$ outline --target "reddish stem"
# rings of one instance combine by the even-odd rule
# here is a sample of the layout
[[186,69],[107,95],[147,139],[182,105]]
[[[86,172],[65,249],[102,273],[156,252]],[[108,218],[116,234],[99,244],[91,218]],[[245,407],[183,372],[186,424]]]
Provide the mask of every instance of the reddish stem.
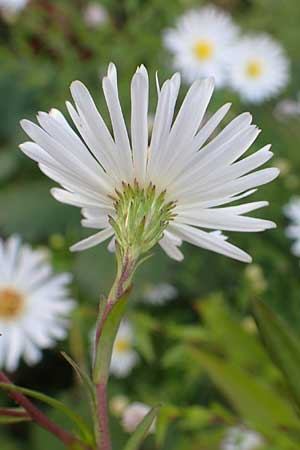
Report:
[[4,408],[0,408],[0,416],[15,417],[25,418],[29,417],[27,413],[26,412],[18,411],[11,409]]
[[[68,447],[75,443],[80,444],[82,443],[79,440],[71,434],[67,432],[60,427],[50,419],[31,402],[27,397],[20,393],[15,391],[9,391],[8,394],[17,403],[24,408],[27,414],[33,421],[46,430],[54,435],[60,440]],[[13,384],[9,378],[2,372],[0,372],[0,382],[8,384]]]
[[97,410],[99,421],[100,441],[98,445],[99,450],[110,450],[111,448],[109,428],[109,423],[107,409],[107,386],[106,382],[104,383],[100,383],[96,386],[97,398]]
[[[104,324],[115,303],[119,300],[128,288],[128,284],[136,263],[136,261],[129,258],[127,253],[124,258],[122,269],[120,274],[113,286],[108,298],[106,306],[98,325],[96,332],[96,348],[98,346]],[[108,414],[107,389],[107,380],[105,379],[96,385],[97,404],[98,426],[99,431],[98,446],[98,450],[111,450],[111,449]]]

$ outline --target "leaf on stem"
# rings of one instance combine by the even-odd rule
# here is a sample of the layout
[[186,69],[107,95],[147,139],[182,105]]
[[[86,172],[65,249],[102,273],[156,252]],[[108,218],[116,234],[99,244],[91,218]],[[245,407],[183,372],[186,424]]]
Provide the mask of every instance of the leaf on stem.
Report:
[[31,421],[31,419],[23,408],[0,408],[0,424],[11,424],[18,423],[26,421]]
[[[107,381],[110,367],[111,358],[114,340],[120,324],[128,299],[130,288],[125,291],[125,292],[111,307],[105,318],[105,311],[103,314],[103,322],[96,350],[95,363],[93,373],[93,379],[95,384],[99,384],[100,381],[105,382]],[[107,308],[109,307],[109,303],[107,303]]]
[[76,425],[79,432],[84,442],[88,444],[93,444],[94,438],[89,428],[85,423],[81,416],[77,414],[63,403],[57,400],[42,393],[29,389],[17,386],[12,384],[6,383],[0,383],[0,388],[4,390],[22,393],[23,394],[29,397],[34,398],[44,403],[49,405],[59,411],[65,415]]
[[95,389],[92,381],[88,374],[65,352],[61,352],[62,355],[72,367],[86,389],[86,391],[91,399],[93,404],[97,403],[96,402],[95,397]]

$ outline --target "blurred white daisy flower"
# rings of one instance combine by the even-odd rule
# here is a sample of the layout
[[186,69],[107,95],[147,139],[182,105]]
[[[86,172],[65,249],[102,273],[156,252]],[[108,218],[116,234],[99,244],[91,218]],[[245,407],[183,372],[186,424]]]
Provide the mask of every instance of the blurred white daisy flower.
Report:
[[255,450],[262,446],[263,442],[261,435],[254,431],[240,427],[233,427],[228,429],[227,433],[224,440],[222,444],[222,450]]
[[29,0],[0,0],[0,11],[4,13],[4,14],[8,16],[17,14],[19,12],[23,9],[24,9],[27,4]]
[[168,283],[161,282],[155,285],[148,285],[145,289],[143,295],[143,301],[150,304],[155,305],[162,305],[174,299],[178,294],[176,287]]
[[281,45],[265,34],[260,35],[243,37],[233,48],[228,63],[228,81],[230,86],[239,93],[244,100],[255,103],[259,103],[279,94],[282,89],[286,86],[289,76],[289,67],[288,60]]
[[184,78],[187,82],[191,82],[202,77],[213,76],[217,86],[223,86],[226,79],[226,72],[225,68],[226,54],[237,37],[237,28],[233,23],[230,15],[219,9],[213,6],[208,6],[197,10],[190,10],[178,19],[177,23],[175,28],[166,30],[164,33],[163,39],[165,46],[174,56],[174,66],[183,73]]
[[88,27],[93,28],[97,28],[106,23],[107,23],[108,19],[108,15],[107,10],[99,3],[93,2],[88,4],[85,8],[84,13],[84,20]]
[[203,124],[203,118],[212,95],[214,84],[212,78],[193,82],[174,120],[174,112],[180,84],[180,75],[176,74],[164,83],[158,94],[158,101],[150,144],[148,144],[148,100],[149,88],[148,73],[144,66],[138,68],[131,82],[131,144],[126,128],[119,100],[116,67],[111,63],[103,80],[103,89],[111,119],[114,137],[109,132],[86,87],[79,81],[72,82],[71,89],[77,110],[68,102],[68,110],[81,136],[78,136],[58,110],[38,113],[39,126],[27,120],[21,122],[23,128],[34,142],[27,142],[21,145],[22,151],[38,163],[43,172],[61,185],[64,189],[52,189],[53,196],[59,201],[82,208],[82,226],[97,229],[97,233],[74,245],[70,250],[79,251],[99,244],[109,238],[115,237],[120,248],[138,255],[147,251],[158,242],[165,252],[174,259],[180,260],[184,257],[178,247],[185,241],[208,250],[214,251],[241,261],[250,262],[252,257],[230,243],[219,233],[210,233],[205,229],[247,232],[257,232],[276,227],[273,222],[243,215],[269,204],[265,200],[227,207],[228,203],[235,202],[254,193],[257,187],[273,180],[279,173],[278,168],[267,168],[255,171],[267,162],[272,156],[269,145],[243,159],[242,157],[253,143],[260,131],[252,122],[250,113],[240,114],[215,136],[216,129],[230,108],[230,104],[225,104]]
[[[123,415],[122,421],[122,425],[125,431],[129,433],[134,432],[137,427],[144,418],[147,415],[151,408],[149,406],[139,402],[134,402],[125,408]],[[153,433],[155,430],[155,420],[154,420],[149,430],[150,433]]]
[[34,250],[28,245],[21,245],[20,237],[14,236],[5,241],[0,240],[0,366],[11,372],[16,369],[22,356],[29,365],[39,362],[42,356],[41,349],[54,347],[55,341],[66,338],[69,322],[67,318],[76,304],[69,296],[68,284],[71,279],[71,275],[67,273],[54,275],[51,265],[47,262],[44,251]]
[[284,208],[284,212],[287,217],[292,223],[286,228],[286,234],[290,239],[295,240],[291,248],[292,253],[296,256],[300,256],[300,197],[293,197],[289,202]]
[[130,373],[132,369],[137,363],[139,358],[137,352],[133,349],[134,341],[134,336],[132,328],[129,322],[125,320],[123,320],[120,325],[113,347],[112,357],[110,370],[113,375],[120,378],[126,377]]

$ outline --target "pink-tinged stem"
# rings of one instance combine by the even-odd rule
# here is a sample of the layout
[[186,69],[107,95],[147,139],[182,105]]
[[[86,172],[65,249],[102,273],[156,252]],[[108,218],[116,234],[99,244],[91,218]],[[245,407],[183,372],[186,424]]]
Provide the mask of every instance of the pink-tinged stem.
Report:
[[[110,312],[114,305],[123,295],[130,285],[130,281],[136,264],[136,260],[132,259],[125,255],[122,265],[122,269],[120,274],[115,281],[108,298],[106,306],[98,325],[96,332],[96,349],[99,343],[104,324]],[[109,426],[107,392],[107,377],[96,385],[97,405],[98,427],[98,431],[99,433],[97,441],[97,450],[111,450],[111,446]]]
[[[24,408],[27,414],[33,421],[46,430],[54,435],[60,440],[68,447],[76,443],[81,444],[79,440],[71,434],[64,430],[51,420],[30,401],[27,397],[20,393],[15,391],[9,391],[8,394],[17,403]],[[2,372],[0,372],[0,382],[8,384],[13,384],[9,378]]]
[[29,417],[27,413],[26,412],[18,411],[11,409],[4,408],[0,408],[0,416],[14,417],[21,418],[27,418]]
[[107,408],[107,384],[105,381],[104,383],[100,383],[96,386],[97,398],[97,409],[99,424],[100,438],[98,444],[98,450],[110,450],[111,448],[109,428],[109,424]]

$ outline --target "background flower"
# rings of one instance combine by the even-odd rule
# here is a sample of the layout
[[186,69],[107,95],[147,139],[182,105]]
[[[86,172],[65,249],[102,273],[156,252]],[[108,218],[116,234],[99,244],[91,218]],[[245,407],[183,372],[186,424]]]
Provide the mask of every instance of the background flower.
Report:
[[272,97],[277,96],[286,85],[289,78],[289,66],[287,58],[281,45],[266,34],[244,37],[234,46],[229,56],[228,65],[228,81],[230,86],[239,93],[244,100],[255,103],[261,102]]
[[1,11],[6,15],[11,16],[9,15],[14,15],[23,9],[24,9],[27,4],[29,0],[0,0],[0,11]]
[[111,364],[111,373],[120,378],[128,376],[128,375],[139,360],[137,352],[134,349],[134,337],[133,330],[129,322],[124,319],[121,324],[114,343]]
[[147,286],[143,294],[143,301],[150,304],[155,305],[162,305],[172,300],[177,297],[178,293],[176,287],[170,284],[166,283],[160,283],[153,286]]
[[106,9],[100,4],[95,2],[91,2],[85,7],[84,14],[84,19],[87,25],[91,28],[95,28],[100,26],[104,24],[108,21],[108,14]]
[[[125,431],[132,433],[150,410],[150,407],[142,403],[138,402],[135,402],[126,407],[124,411],[122,421],[122,425]],[[155,431],[155,423],[153,423],[150,428],[149,432],[152,433]]]
[[290,239],[295,240],[291,248],[292,252],[295,256],[300,256],[300,197],[293,197],[289,202],[284,208],[284,212],[287,217],[290,221],[290,225],[286,229],[286,234]]
[[185,80],[189,83],[197,79],[210,76],[214,77],[217,86],[223,86],[226,78],[226,54],[237,39],[237,28],[234,24],[229,14],[211,5],[197,10],[190,10],[176,20],[176,27],[169,29],[164,32],[164,43],[166,47],[173,55],[174,59],[173,63],[174,67],[182,72]]
[[262,438],[259,434],[252,430],[250,430],[240,427],[233,427],[228,429],[226,437],[223,442],[222,446],[222,450],[255,450],[262,446],[263,442]]
[[68,286],[72,276],[66,273],[58,275],[54,275],[50,264],[45,258],[44,252],[39,250],[32,250],[30,246],[21,244],[19,237],[13,236],[6,241],[0,240],[0,366],[9,371],[15,370],[22,356],[27,364],[36,364],[41,358],[42,354],[41,350],[55,345],[56,340],[64,339],[67,335],[67,329],[69,324],[68,317],[76,304],[70,297]]

